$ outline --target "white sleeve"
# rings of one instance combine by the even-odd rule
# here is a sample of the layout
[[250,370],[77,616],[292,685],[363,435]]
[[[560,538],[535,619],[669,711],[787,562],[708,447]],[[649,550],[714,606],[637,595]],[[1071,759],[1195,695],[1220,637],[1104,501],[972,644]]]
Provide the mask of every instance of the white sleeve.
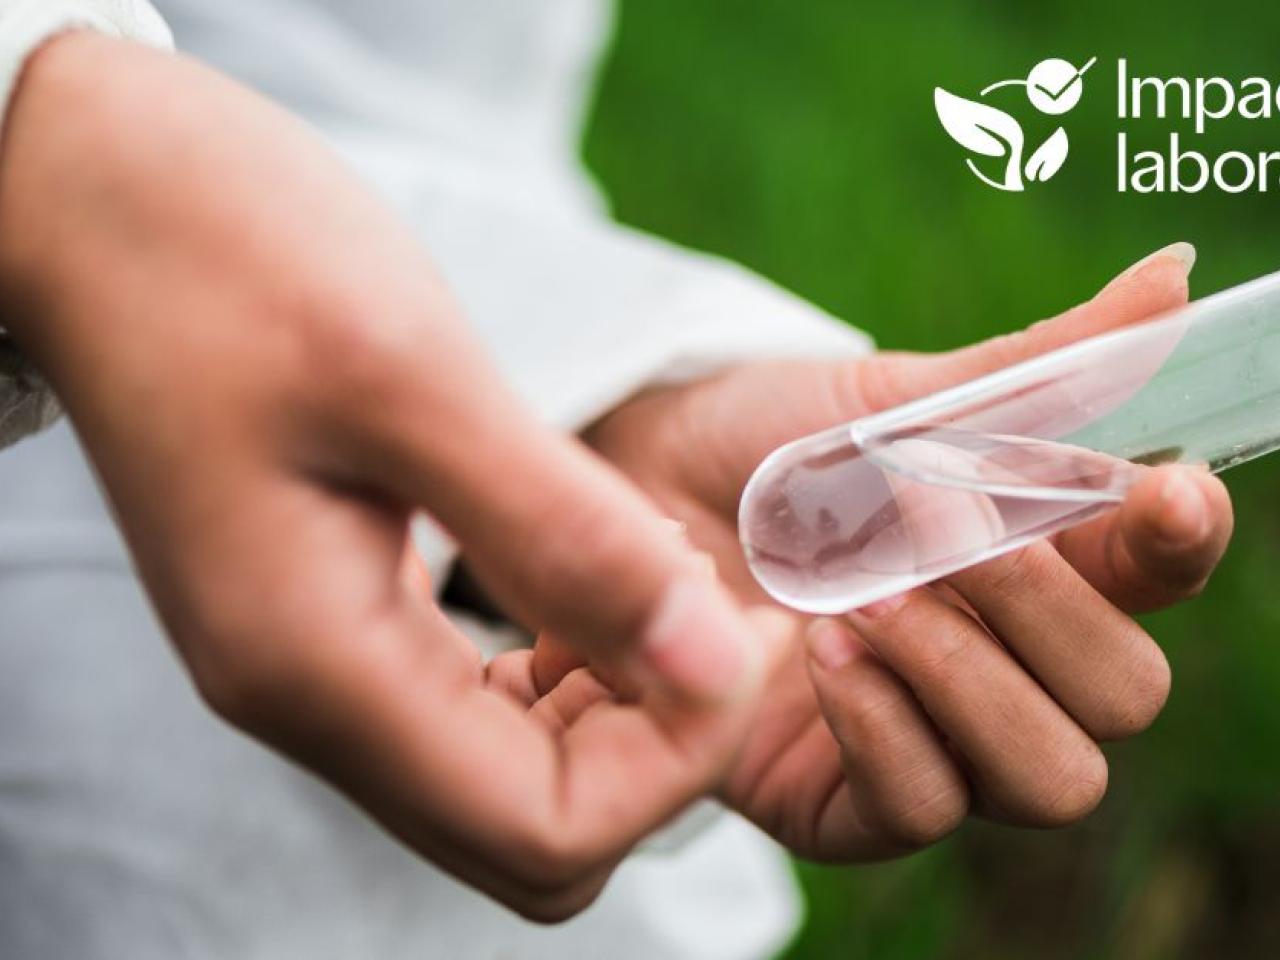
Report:
[[[146,0],[0,0],[0,131],[19,76],[29,56],[46,41],[63,32],[74,29],[88,29],[169,49],[174,43],[165,22]],[[54,422],[60,410],[51,390],[0,331],[0,449]]]
[[[476,178],[465,184],[444,172],[426,177],[419,166],[409,190],[389,189],[392,202],[410,221],[511,384],[544,419],[564,429],[579,429],[646,385],[703,375],[741,361],[774,357],[849,358],[869,352],[870,338],[746,269],[722,259],[690,251],[615,224],[595,213],[521,202],[501,186]],[[375,181],[387,188],[388,180],[357,150],[344,152]]]

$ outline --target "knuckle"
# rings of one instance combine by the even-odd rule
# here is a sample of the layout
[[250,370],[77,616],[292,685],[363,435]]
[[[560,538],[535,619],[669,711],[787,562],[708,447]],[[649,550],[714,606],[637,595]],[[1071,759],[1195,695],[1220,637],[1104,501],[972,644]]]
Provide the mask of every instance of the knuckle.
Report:
[[457,318],[457,309],[434,276],[428,273],[406,280],[403,271],[385,285],[370,284],[368,277],[352,273],[349,264],[334,264],[327,274],[318,277],[310,260],[297,268],[304,271],[295,284],[298,294],[283,314],[282,335],[287,338],[303,377],[326,396],[349,405],[353,396],[361,397],[361,406],[370,407],[375,401],[413,391],[421,393],[434,391],[442,377],[424,376],[424,370],[439,369],[441,356],[460,366],[471,354],[471,344]]
[[891,398],[901,393],[900,386],[895,380],[893,372],[895,365],[873,356],[846,364],[823,368],[829,396],[832,420],[858,414],[892,404]]
[[1039,542],[996,558],[984,564],[983,575],[991,589],[1002,595],[1016,594],[1036,589],[1049,572],[1051,548],[1045,543]]
[[304,374],[314,383],[321,384],[335,397],[347,400],[351,397],[383,398],[405,379],[397,375],[419,348],[408,324],[390,319],[385,311],[375,312],[348,296],[336,295],[329,304],[309,310],[300,310],[297,335],[300,342]]
[[836,402],[840,409],[855,412],[875,411],[896,405],[921,393],[922,389],[918,379],[920,368],[918,359],[910,354],[878,353],[851,366],[843,377],[837,377],[832,385]]
[[946,623],[939,624],[934,630],[914,631],[908,656],[913,662],[910,668],[920,682],[945,685],[952,682],[957,668],[972,657],[977,644],[989,642],[979,627],[966,618],[948,617]]

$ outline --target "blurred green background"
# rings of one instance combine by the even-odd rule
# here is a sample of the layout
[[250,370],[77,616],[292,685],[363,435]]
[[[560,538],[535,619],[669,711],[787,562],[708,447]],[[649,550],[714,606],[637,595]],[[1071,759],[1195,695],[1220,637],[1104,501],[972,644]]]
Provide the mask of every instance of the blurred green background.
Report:
[[[1280,267],[1280,183],[1268,193],[1142,196],[1115,190],[1115,60],[1126,56],[1134,74],[1280,78],[1280,5],[1168,0],[1158,5],[1105,2],[867,3],[833,0],[624,0],[614,55],[607,66],[584,153],[626,223],[739,260],[875,335],[884,347],[939,350],[1015,328],[1086,298],[1126,264],[1173,240],[1191,240],[1199,249],[1193,297]],[[810,902],[808,923],[786,956],[796,958],[1058,958],[1275,957],[1280,952],[1280,456],[1231,472],[1239,526],[1228,558],[1201,599],[1146,621],[1173,661],[1175,683],[1168,709],[1150,733],[1113,750],[1110,797],[1091,819],[1071,830],[1039,834],[973,824],[935,849],[895,864],[841,869],[797,865]],[[992,80],[1021,76],[1043,57],[1060,56],[1078,63],[1098,54],[1080,106],[1064,120],[1072,141],[1069,161],[1056,178],[1020,194],[1001,194],[974,180],[932,111],[934,85],[971,97]],[[1280,118],[1221,122],[1206,139],[1206,151],[1280,149]],[[1156,147],[1170,128],[1128,123],[1133,149]]]

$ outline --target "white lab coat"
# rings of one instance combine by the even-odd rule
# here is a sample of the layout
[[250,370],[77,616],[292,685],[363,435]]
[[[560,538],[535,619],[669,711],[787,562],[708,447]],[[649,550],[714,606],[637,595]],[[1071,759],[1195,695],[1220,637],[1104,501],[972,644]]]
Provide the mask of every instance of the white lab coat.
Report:
[[[782,853],[752,827],[726,814],[673,845],[655,844],[625,862],[602,899],[581,917],[553,930],[530,926],[401,849],[325,787],[215,721],[201,707],[160,635],[70,430],[64,425],[0,454],[0,955],[9,958],[306,958],[725,958],[767,957],[797,923],[798,904]],[[157,0],[180,47],[251,84],[307,118],[416,229],[511,383],[546,419],[573,430],[648,382],[695,375],[744,358],[774,355],[852,355],[867,349],[865,338],[742,269],[621,229],[602,216],[603,200],[576,163],[577,138],[598,53],[609,28],[609,7],[589,0]],[[143,0],[0,0],[0,105],[27,50],[56,29],[75,23],[165,45],[165,24]],[[454,557],[448,541],[425,529],[419,542],[439,583]],[[7,410],[32,402],[0,367],[0,442]],[[480,645],[493,650],[512,639],[467,623]]]

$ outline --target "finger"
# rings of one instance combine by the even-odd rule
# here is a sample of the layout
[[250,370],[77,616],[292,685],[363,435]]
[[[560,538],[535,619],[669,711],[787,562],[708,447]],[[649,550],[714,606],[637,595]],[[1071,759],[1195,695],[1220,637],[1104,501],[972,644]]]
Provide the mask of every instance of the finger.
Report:
[[[1144,259],[1119,276],[1089,302],[1021,331],[944,354],[922,355],[885,352],[852,362],[773,362],[767,376],[777,387],[767,404],[760,404],[758,381],[747,377],[736,383],[733,378],[694,393],[696,412],[682,419],[693,428],[683,442],[707,452],[707,460],[718,468],[707,471],[698,494],[731,516],[745,482],[766,455],[782,443],[960,383],[1092,335],[1144,320],[1187,302],[1187,275],[1195,256],[1189,244],[1175,244]],[[663,403],[661,394],[637,400],[640,405]],[[744,419],[743,409],[750,409],[753,415]]]
[[412,792],[404,811],[392,811],[391,828],[456,872],[537,919],[557,920],[579,909],[595,895],[608,872],[637,843],[718,783],[746,727],[746,710],[739,706],[713,711],[652,711],[638,705],[616,705],[584,670],[570,676],[560,689],[573,695],[556,701],[569,709],[563,714],[551,712],[541,701],[528,719],[508,713],[503,702],[485,698],[453,710],[441,729],[467,729],[467,743],[462,751],[451,737],[429,756],[408,754],[400,759],[398,774]]
[[[613,864],[639,839],[669,820],[674,813],[720,784],[755,713],[754,705],[737,704],[714,710],[689,702],[667,700],[637,704],[619,703],[588,670],[576,670],[533,708],[539,726],[555,736],[561,765],[553,784],[559,811],[549,831],[556,862],[581,863],[588,883],[597,875],[600,863]],[[752,622],[767,633],[763,645],[770,670],[788,653],[792,622],[771,609],[750,610]]]
[[[457,875],[537,919],[560,919],[582,908],[597,893],[609,871],[634,844],[719,783],[754,711],[747,701],[713,709],[677,701],[615,705],[584,670],[571,676],[563,687],[565,711],[554,715],[539,704],[531,717],[503,691],[483,688],[451,643],[435,635],[453,629],[432,610],[390,616],[349,636],[311,637],[308,651],[291,661],[286,690],[259,686],[225,713],[326,777],[413,847]],[[304,717],[281,721],[281,702],[314,704]],[[270,724],[244,719],[270,712]]]
[[1057,535],[1053,542],[1069,563],[1101,594],[1125,610],[1138,612],[1162,608],[1199,593],[1224,553],[1234,525],[1230,496],[1220,480],[1196,467],[1168,466],[1151,470],[1129,492],[1120,509]]
[[1096,744],[975,620],[927,588],[879,602],[849,615],[850,622],[881,660],[907,684],[933,722],[972,769],[976,789],[989,807],[1013,822],[1052,826],[1077,820],[1097,805],[1106,786],[1106,763]]
[[539,696],[544,696],[553,690],[569,673],[587,664],[582,655],[558,639],[552,634],[544,631],[538,638],[531,654],[531,667],[533,682]]
[[823,846],[860,859],[898,854],[936,842],[956,828],[968,814],[968,785],[926,714],[907,688],[848,627],[835,620],[816,620],[808,629],[809,671],[821,710],[840,748],[848,788],[843,809],[830,809],[821,828],[826,836]]
[[535,719],[505,691],[486,689],[484,673],[457,630],[422,591],[417,578],[403,575],[408,518],[302,481],[260,490],[216,527],[205,548],[221,556],[251,531],[273,530],[258,550],[236,552],[241,578],[213,583],[196,628],[174,632],[204,695],[221,715],[322,776],[421,854],[532,917],[559,919],[590,902],[611,868],[635,842],[720,782],[755,712],[754,698],[714,706],[650,694],[642,705],[594,705],[561,737]]
[[529,626],[545,629],[581,655],[665,682],[677,693],[711,702],[742,696],[759,681],[759,652],[744,618],[723,589],[703,575],[693,551],[668,537],[655,510],[618,476],[571,443],[548,435],[538,450],[530,450],[518,480],[493,483],[487,492],[471,491],[485,506],[484,510],[468,509],[445,522],[464,544],[474,568],[501,603]]
[[[422,506],[458,540],[473,571],[497,602],[533,631],[547,629],[580,655],[622,668],[643,681],[664,685],[676,694],[710,702],[746,696],[759,680],[759,654],[750,628],[728,593],[704,576],[689,547],[671,534],[651,504],[615,471],[578,444],[538,423],[502,386],[472,345],[456,345],[458,383],[429,382],[412,363],[399,363],[400,374],[379,379],[377,402],[366,404],[351,442],[362,446],[358,461],[400,500]],[[455,345],[428,343],[434,351]],[[420,411],[435,412],[425,424]],[[350,410],[333,416],[357,417]]]
[[[525,661],[538,695],[530,714],[552,732],[563,732],[574,725],[586,711],[602,701],[633,703],[643,698],[643,692],[627,687],[626,678],[602,675],[600,669],[583,665],[569,666],[569,657],[556,665],[564,671],[554,678],[550,667],[539,677],[536,655]],[[774,670],[788,654],[790,637],[793,632],[791,616],[771,606],[748,607],[747,616],[760,634],[767,675],[774,676]],[[539,640],[533,654],[548,640],[554,646],[554,638],[544,635]]]
[[578,668],[566,675],[550,692],[535,703],[529,715],[553,733],[562,734],[578,722],[587,711],[597,705],[614,699],[614,693],[586,668]]
[[[548,631],[544,631],[537,639],[533,652],[532,664],[533,678],[540,696],[550,692],[571,672],[586,665],[586,660],[578,651]],[[716,577],[716,567],[714,559],[706,552],[698,551],[694,555],[692,570],[715,582]],[[607,665],[597,665],[597,672],[603,675],[620,692],[633,693],[636,685],[615,670],[609,670]],[[684,524],[674,520],[664,518],[662,526],[669,536],[676,537],[678,543],[688,546]]]
[[1091,300],[1056,317],[1035,324],[1019,332],[998,337],[951,352],[937,355],[880,355],[859,372],[864,402],[874,410],[892,406],[984,375],[1103,332],[1134,324],[1187,302],[1187,278],[1196,258],[1193,246],[1179,242],[1154,253],[1119,275]]
[[1130,736],[1148,727],[1164,706],[1170,687],[1169,666],[1161,650],[1143,629],[1096,591],[1047,543],[1040,542],[953,575],[946,580],[978,614],[986,626],[1072,717],[1094,739],[1113,740]]
[[490,660],[485,667],[485,684],[489,689],[506,694],[519,704],[530,707],[536,702],[540,694],[535,679],[533,665],[533,651],[522,649],[502,653]]

